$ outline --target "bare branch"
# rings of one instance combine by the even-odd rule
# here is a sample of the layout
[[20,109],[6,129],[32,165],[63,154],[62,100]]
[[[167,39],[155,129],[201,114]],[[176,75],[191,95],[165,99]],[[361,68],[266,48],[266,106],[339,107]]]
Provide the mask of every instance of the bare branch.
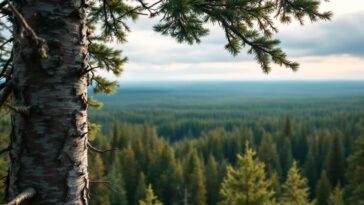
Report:
[[88,144],[88,148],[90,148],[90,150],[95,152],[98,153],[102,154],[108,152],[118,150],[116,149],[112,149],[104,150],[100,150],[96,148],[93,146],[92,145],[89,141]]
[[13,38],[10,38],[4,42],[0,45],[0,49],[3,49],[4,46],[9,43],[13,41]]
[[13,200],[6,204],[4,205],[18,205],[25,200],[29,199],[35,196],[36,192],[37,191],[33,188],[28,188],[26,189],[13,199]]
[[117,190],[116,190],[112,187],[112,183],[110,181],[104,180],[90,180],[89,183],[92,184],[106,184],[109,189],[114,192],[117,192]]
[[13,57],[13,52],[11,52],[11,54],[9,58],[4,65],[2,69],[0,74],[0,78],[3,78],[5,73],[7,69],[10,65],[12,63]]
[[106,180],[90,180],[89,183],[98,183],[107,184],[111,184],[111,182]]
[[20,114],[24,116],[28,116],[29,115],[30,107],[31,106],[13,106],[9,104],[5,105],[11,110]]
[[43,58],[47,58],[48,46],[47,48],[46,41],[42,38],[38,37],[34,31],[29,25],[25,19],[22,15],[14,6],[9,0],[4,0],[8,3],[9,7],[22,26],[26,31],[30,38],[33,42],[38,48],[38,51],[41,57]]

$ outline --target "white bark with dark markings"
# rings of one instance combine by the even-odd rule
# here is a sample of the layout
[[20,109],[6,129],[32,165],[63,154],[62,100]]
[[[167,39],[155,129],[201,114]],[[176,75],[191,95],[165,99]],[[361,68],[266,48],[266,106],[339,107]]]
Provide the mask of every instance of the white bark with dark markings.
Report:
[[84,205],[88,204],[88,191],[87,146],[88,142],[87,135],[88,130],[87,123],[87,78],[80,75],[87,64],[87,33],[85,9],[86,5],[85,0],[23,0],[16,2],[15,6],[24,17],[27,22],[39,37],[45,40],[48,47],[47,58],[42,58],[39,52],[20,24],[14,26],[14,60],[12,106],[20,106],[30,108],[26,116],[14,111],[11,115],[12,126],[10,150],[10,157],[11,161],[8,179],[8,200],[12,199],[31,186],[36,192],[35,196],[24,201],[22,205],[34,204],[41,205]]

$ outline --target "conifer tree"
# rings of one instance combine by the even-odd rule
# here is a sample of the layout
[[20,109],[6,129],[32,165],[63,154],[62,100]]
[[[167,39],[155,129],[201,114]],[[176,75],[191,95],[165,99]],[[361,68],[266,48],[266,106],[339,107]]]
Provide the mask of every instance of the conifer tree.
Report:
[[328,203],[328,199],[331,192],[331,186],[330,182],[328,178],[325,170],[323,170],[316,186],[316,204],[319,205],[331,205],[329,204]]
[[90,204],[93,205],[101,205],[99,204],[106,205],[110,205],[109,200],[109,193],[110,193],[105,181],[106,179],[104,167],[104,164],[100,155],[96,155],[95,158],[93,165],[93,172],[91,172],[90,179],[92,180],[90,193],[93,197],[93,199]]
[[265,163],[266,170],[269,175],[273,174],[274,173],[278,174],[278,178],[282,177],[282,173],[281,168],[279,157],[277,151],[276,144],[273,142],[272,137],[270,134],[264,133],[263,136],[262,140],[259,146],[258,155],[259,159],[263,162]]
[[136,202],[134,201],[135,191],[137,184],[138,175],[137,168],[137,163],[135,158],[135,154],[130,144],[122,151],[122,167],[123,175],[125,178],[125,186],[127,194],[127,200],[129,204],[135,204]]
[[190,155],[187,162],[186,166],[186,174],[187,190],[189,198],[188,200],[190,204],[199,205],[206,205],[206,194],[205,181],[203,167],[202,163],[196,151],[194,150]]
[[342,142],[339,135],[337,133],[333,138],[331,146],[325,161],[325,168],[327,171],[328,178],[329,178],[332,185],[335,186],[338,184],[343,182],[345,165],[345,157],[344,155]]
[[288,171],[292,165],[293,159],[292,152],[291,139],[287,137],[286,136],[283,140],[283,143],[281,144],[280,151],[280,162],[282,170],[282,172],[285,179],[286,176]]
[[328,199],[328,203],[326,204],[333,205],[345,205],[344,199],[343,196],[343,191],[340,187],[340,185],[339,185],[334,188],[334,189],[331,193]]
[[170,146],[165,146],[160,156],[156,160],[156,162],[152,165],[159,167],[158,169],[154,168],[154,174],[150,176],[153,180],[156,192],[160,199],[162,201],[166,204],[172,204],[177,203],[180,199],[179,193],[183,185],[183,173],[181,164],[177,161],[175,157],[174,151]]
[[309,196],[309,189],[307,185],[307,180],[301,176],[296,162],[293,162],[293,163],[288,173],[287,179],[286,180],[282,187],[283,189],[282,196],[280,200],[280,204],[285,205],[313,205],[314,203],[310,201]]
[[308,178],[308,182],[310,189],[310,190],[314,190],[318,180],[320,176],[320,171],[322,166],[321,163],[320,152],[322,152],[319,147],[320,147],[319,142],[319,137],[316,132],[310,139],[309,142],[309,148],[305,163],[304,164],[304,175]]
[[146,197],[146,193],[147,195],[146,190],[147,192],[146,181],[145,176],[143,172],[141,172],[139,176],[139,178],[135,193],[135,197],[134,201],[137,202],[140,200],[145,199]]
[[[11,109],[12,124],[10,166],[7,192],[8,200],[14,199],[25,194],[34,200],[32,203],[43,205],[62,203],[88,204],[88,183],[87,154],[89,127],[87,117],[88,106],[100,107],[87,93],[88,86],[93,87],[93,94],[103,93],[112,95],[118,83],[101,76],[99,71],[107,71],[115,75],[120,75],[126,59],[120,50],[110,47],[111,42],[125,42],[127,33],[130,29],[127,24],[130,20],[136,20],[139,15],[148,15],[152,18],[157,16],[162,17],[153,29],[161,34],[171,36],[179,42],[194,43],[200,42],[202,37],[208,34],[207,25],[218,25],[224,31],[227,43],[225,48],[234,55],[238,54],[243,47],[247,47],[248,53],[254,56],[264,72],[270,72],[272,63],[296,70],[298,64],[287,59],[286,55],[279,46],[279,41],[272,37],[278,30],[275,25],[274,17],[286,24],[297,19],[301,24],[306,17],[313,21],[330,19],[332,13],[319,11],[321,0],[303,0],[297,1],[281,0],[277,1],[265,0],[209,1],[161,0],[150,3],[142,0],[132,1],[103,0],[27,1],[4,0],[0,2],[1,22],[1,36],[0,40],[2,53],[0,57],[0,105]],[[30,149],[23,151],[22,147],[37,147],[37,149]],[[20,182],[16,176],[23,176]]]
[[114,186],[115,191],[110,192],[110,200],[109,200],[111,205],[115,204],[120,205],[128,205],[127,200],[125,186],[124,178],[122,174],[122,168],[120,163],[120,159],[117,157],[120,155],[116,155],[115,159],[107,176],[112,186]]
[[284,129],[283,133],[284,137],[292,137],[292,125],[291,120],[289,116],[286,116],[285,125],[284,124]]
[[163,205],[163,203],[162,203],[158,200],[157,196],[154,195],[154,192],[151,185],[149,184],[147,189],[145,190],[146,194],[146,196],[144,200],[139,200],[139,201],[138,205]]
[[267,205],[274,204],[274,193],[271,189],[271,182],[266,177],[264,169],[264,163],[260,162],[255,156],[256,154],[247,144],[245,152],[243,156],[237,154],[237,167],[228,166],[226,175],[223,181],[221,186],[220,193],[222,200],[218,205],[249,205],[254,204]]
[[364,179],[363,175],[364,171],[364,117],[363,115],[358,125],[360,129],[360,134],[356,141],[354,150],[353,154],[349,157],[347,177],[348,184],[345,188],[346,203],[349,205],[360,205],[364,204]]
[[219,189],[220,185],[218,173],[218,165],[213,155],[210,155],[205,171],[207,173],[205,174],[206,178],[207,202],[208,205],[215,205],[219,200]]

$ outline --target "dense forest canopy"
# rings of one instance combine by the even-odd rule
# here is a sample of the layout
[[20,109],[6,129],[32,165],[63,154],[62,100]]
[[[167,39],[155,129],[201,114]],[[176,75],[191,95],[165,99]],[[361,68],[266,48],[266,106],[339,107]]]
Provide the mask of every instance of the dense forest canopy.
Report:
[[[216,82],[194,83],[188,82],[174,83],[125,85],[114,97],[98,98],[107,106],[101,110],[92,110],[91,119],[102,126],[92,141],[93,146],[101,151],[117,149],[103,154],[91,152],[91,204],[119,205],[154,204],[198,204],[202,205],[227,204],[278,204],[357,205],[364,202],[362,173],[363,167],[364,123],[362,90],[363,82],[266,82],[264,87],[260,82]],[[6,129],[1,131],[1,148],[6,147]],[[250,172],[253,182],[246,181],[244,177]],[[1,166],[0,173],[5,173],[5,166]],[[3,125],[8,123],[5,116],[2,120]],[[6,164],[6,158],[2,158],[0,164]]]

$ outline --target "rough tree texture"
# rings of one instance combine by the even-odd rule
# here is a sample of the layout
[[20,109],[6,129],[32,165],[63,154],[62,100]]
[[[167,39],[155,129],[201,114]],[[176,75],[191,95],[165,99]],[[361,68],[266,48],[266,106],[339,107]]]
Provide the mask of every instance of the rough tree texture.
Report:
[[36,196],[32,199],[21,204],[35,204],[39,205],[60,204],[88,204],[87,137],[87,76],[81,76],[81,72],[87,66],[87,32],[85,11],[87,4],[81,0],[28,0],[26,1],[17,1],[17,8],[38,36],[45,39],[49,49],[47,58],[41,58],[40,54],[19,25],[14,25],[14,70],[13,75],[14,89],[12,95],[12,106],[23,106],[31,108],[28,113],[13,112],[11,116],[12,124],[10,157],[11,161],[8,180],[8,199],[13,198],[27,188],[31,187],[36,190]]

